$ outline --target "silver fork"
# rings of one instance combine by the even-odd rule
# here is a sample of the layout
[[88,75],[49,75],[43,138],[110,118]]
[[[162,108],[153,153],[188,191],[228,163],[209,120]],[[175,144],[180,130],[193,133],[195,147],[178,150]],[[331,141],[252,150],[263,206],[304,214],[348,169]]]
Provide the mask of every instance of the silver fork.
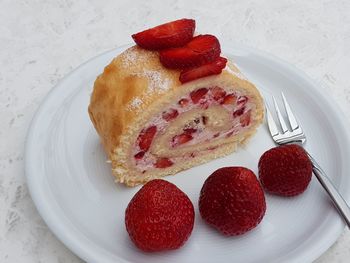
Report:
[[[282,91],[282,98],[285,110],[287,114],[287,120],[289,123],[291,130],[288,127],[281,113],[280,109],[277,104],[276,100],[274,96],[272,96],[277,117],[281,129],[278,128],[266,102],[266,115],[267,121],[271,136],[275,143],[279,145],[290,144],[299,144],[301,147],[306,141],[306,136],[302,129],[301,125],[297,120],[290,107],[289,103],[287,101]],[[336,188],[328,177],[315,160],[309,153],[307,153],[312,163],[313,168],[313,172],[318,180],[326,191],[333,202],[339,213],[343,218],[350,229],[350,209],[349,207]]]

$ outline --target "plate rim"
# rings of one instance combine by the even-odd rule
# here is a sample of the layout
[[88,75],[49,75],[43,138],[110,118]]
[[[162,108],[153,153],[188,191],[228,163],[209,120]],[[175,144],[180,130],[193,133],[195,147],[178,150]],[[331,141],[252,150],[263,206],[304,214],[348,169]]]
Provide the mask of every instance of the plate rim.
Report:
[[[24,156],[24,164],[26,180],[31,197],[40,215],[48,226],[50,230],[62,243],[80,258],[88,262],[103,262],[107,259],[106,256],[93,250],[88,249],[88,247],[79,243],[81,239],[69,232],[66,225],[60,223],[58,219],[51,211],[49,204],[45,202],[41,195],[35,179],[35,168],[33,164],[36,161],[32,159],[31,151],[36,148],[32,146],[35,133],[35,128],[40,124],[38,120],[45,112],[45,107],[50,98],[60,91],[60,87],[64,82],[68,78],[78,71],[81,70],[92,61],[106,54],[114,52],[118,54],[133,44],[126,44],[103,52],[89,59],[65,75],[48,93],[43,99],[40,105],[36,111],[29,126],[26,138]],[[345,127],[349,125],[343,111],[334,105],[339,105],[334,102],[333,98],[326,89],[318,90],[316,84],[306,73],[299,69],[294,65],[287,62],[270,53],[251,47],[233,42],[229,47],[222,44],[224,53],[230,54],[234,54],[233,50],[237,49],[243,51],[259,56],[268,61],[281,65],[283,69],[287,69],[305,81],[328,103],[328,107],[332,108],[332,111],[336,111],[340,114],[333,116],[338,119],[337,123],[341,124],[343,132],[347,135],[344,139],[346,145],[350,146],[350,133]],[[299,260],[310,262],[316,259],[324,253],[338,238],[346,226],[343,221],[338,220],[338,223],[332,226],[332,230],[328,235],[323,237],[322,241],[327,237],[326,242],[321,245],[313,245],[313,249],[305,251],[296,258],[291,261],[300,262]],[[349,203],[350,195],[350,191],[344,193],[344,197]],[[119,262],[128,263],[125,259],[118,257]]]

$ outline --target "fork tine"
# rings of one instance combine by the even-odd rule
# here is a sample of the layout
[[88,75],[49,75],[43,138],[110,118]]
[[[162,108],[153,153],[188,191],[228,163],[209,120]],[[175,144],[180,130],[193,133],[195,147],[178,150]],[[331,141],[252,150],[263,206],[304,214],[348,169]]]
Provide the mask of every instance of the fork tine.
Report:
[[288,128],[285,122],[278,106],[276,100],[274,96],[272,96],[274,104],[278,119],[282,129],[283,133],[287,132],[288,130]]
[[293,130],[297,130],[295,129],[299,128],[299,125],[297,121],[295,116],[294,115],[286,98],[283,92],[281,92],[284,106],[287,113],[289,123],[292,129]]
[[279,134],[279,132],[276,124],[273,118],[268,105],[267,106],[267,102],[265,105],[266,107],[267,119],[267,123],[272,137],[278,134]]

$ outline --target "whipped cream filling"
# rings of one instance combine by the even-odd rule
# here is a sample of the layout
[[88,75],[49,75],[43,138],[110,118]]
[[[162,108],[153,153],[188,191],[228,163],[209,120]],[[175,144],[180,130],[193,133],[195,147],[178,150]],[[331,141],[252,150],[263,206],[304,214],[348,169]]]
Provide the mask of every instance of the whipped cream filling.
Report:
[[[164,111],[153,117],[145,127],[157,126],[157,131],[151,143],[161,142],[161,137],[167,137],[170,132],[170,137],[166,140],[158,147],[163,148],[164,153],[156,155],[154,151],[157,147],[151,145],[148,151],[142,153],[142,158],[135,158],[142,151],[139,146],[139,140],[136,140],[132,150],[132,158],[137,168],[142,172],[156,167],[154,165],[159,158],[167,158],[174,164],[205,153],[215,149],[209,146],[201,151],[191,148],[191,146],[204,146],[215,140],[232,136],[246,129],[250,126],[250,115],[255,106],[250,99],[239,92],[226,92],[225,95],[218,99],[214,93],[214,89],[218,89],[218,87],[210,87],[205,95],[198,100],[193,101],[191,97],[192,93],[182,97]],[[192,112],[197,112],[198,114],[193,114],[194,119],[189,118],[184,125],[177,126],[171,124],[179,121],[183,114],[187,115]],[[231,95],[234,98],[229,103],[224,103],[225,96]],[[173,151],[181,150],[181,148],[185,149],[177,155],[169,154]],[[186,139],[180,141],[180,143],[176,143],[178,138],[183,139],[175,136],[182,136]],[[170,116],[165,113],[172,113]]]

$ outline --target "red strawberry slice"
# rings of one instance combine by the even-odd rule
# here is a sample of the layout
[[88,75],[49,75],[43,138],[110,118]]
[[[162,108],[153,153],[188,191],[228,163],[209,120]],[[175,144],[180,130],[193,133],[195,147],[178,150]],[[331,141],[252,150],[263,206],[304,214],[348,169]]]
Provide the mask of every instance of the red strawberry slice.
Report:
[[173,165],[173,163],[170,159],[166,158],[159,158],[154,165],[157,168],[165,168],[169,167]]
[[134,155],[134,158],[138,160],[142,159],[145,153],[144,151],[142,151],[138,152],[138,153]]
[[165,49],[166,48],[181,47],[187,43],[193,38],[193,34],[195,29],[195,20],[191,19],[181,19],[172,22],[166,23],[144,31],[132,35],[132,37],[137,44],[144,49],[153,50]]
[[214,100],[219,101],[221,101],[225,96],[226,95],[226,91],[223,89],[219,87],[213,87],[212,89],[211,87],[211,92],[214,99]]
[[177,117],[179,113],[178,112],[176,109],[169,109],[169,110],[162,113],[162,118],[167,121],[169,121]]
[[211,35],[200,35],[195,37],[183,47],[164,50],[160,51],[160,60],[163,65],[168,68],[182,69],[187,68],[196,67],[213,61],[219,57],[221,52],[220,44],[218,40],[215,36]]
[[180,74],[180,75],[179,79],[181,83],[185,83],[193,80],[212,75],[220,74],[221,73],[223,68],[225,68],[227,60],[228,59],[220,57],[215,60],[207,64],[198,67],[185,70],[183,70]]
[[193,205],[188,196],[173,184],[164,180],[156,179],[144,185],[134,196],[129,203],[125,212],[125,224],[127,232],[132,242],[140,249],[144,251],[151,252],[180,248],[184,244],[191,234],[194,224],[195,213]]
[[185,133],[190,134],[197,132],[197,129],[193,128],[186,128],[184,129],[183,129]]
[[182,99],[177,103],[182,107],[182,108],[187,106],[189,102],[189,100],[184,98]]
[[265,190],[273,194],[284,196],[294,196],[302,193],[307,189],[312,177],[312,164],[307,154],[303,148],[297,145],[290,144],[273,148],[265,152],[260,158],[258,166],[259,170],[259,178]]
[[145,130],[142,130],[138,138],[138,143],[141,150],[147,152],[157,131],[157,127],[155,126],[151,126]]
[[226,138],[232,137],[231,136],[235,133],[232,131],[226,134]]
[[194,138],[193,137],[191,134],[187,133],[182,133],[182,134],[174,136],[172,140],[172,145],[173,147],[186,143]]
[[242,127],[248,126],[250,124],[251,116],[251,110],[249,110],[240,117],[240,123]]
[[242,115],[244,113],[245,107],[241,107],[243,108],[238,109],[233,112],[233,117],[237,117]]
[[200,89],[193,91],[190,93],[191,100],[196,104],[207,94],[208,90],[209,89],[204,88],[200,88]]
[[254,228],[261,222],[266,210],[266,203],[264,193],[254,173],[249,169],[242,167],[225,167],[217,170],[207,178],[200,192],[199,205],[199,210],[202,218],[210,225],[225,235],[230,236],[242,234]]
[[245,96],[240,96],[237,101],[237,104],[242,106],[246,104],[248,100],[249,99]]
[[236,96],[232,94],[229,94],[225,96],[221,104],[228,105],[233,105],[236,101]]

